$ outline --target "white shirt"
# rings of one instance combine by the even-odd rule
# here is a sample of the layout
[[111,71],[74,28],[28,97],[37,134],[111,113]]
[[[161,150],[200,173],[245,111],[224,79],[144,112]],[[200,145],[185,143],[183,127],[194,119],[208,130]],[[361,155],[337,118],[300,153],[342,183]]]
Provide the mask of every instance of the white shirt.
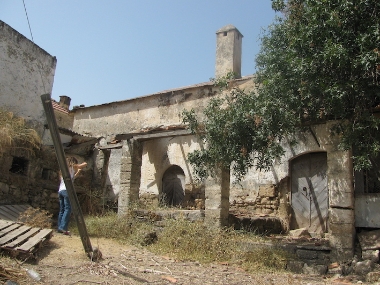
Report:
[[[61,179],[58,192],[63,190],[67,190],[66,187],[66,185],[65,185],[63,177],[61,177]],[[73,167],[69,167],[70,176],[73,182],[74,179],[75,171]]]

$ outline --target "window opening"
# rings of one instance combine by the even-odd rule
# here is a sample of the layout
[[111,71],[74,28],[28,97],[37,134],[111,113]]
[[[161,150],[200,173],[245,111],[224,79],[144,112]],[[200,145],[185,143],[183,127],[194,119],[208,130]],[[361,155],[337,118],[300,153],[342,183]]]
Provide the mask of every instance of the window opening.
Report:
[[52,171],[51,169],[44,168],[43,167],[42,172],[41,178],[45,180],[50,180]]
[[20,157],[13,157],[12,165],[9,171],[16,174],[25,175],[27,174],[28,162],[28,160],[24,158]]

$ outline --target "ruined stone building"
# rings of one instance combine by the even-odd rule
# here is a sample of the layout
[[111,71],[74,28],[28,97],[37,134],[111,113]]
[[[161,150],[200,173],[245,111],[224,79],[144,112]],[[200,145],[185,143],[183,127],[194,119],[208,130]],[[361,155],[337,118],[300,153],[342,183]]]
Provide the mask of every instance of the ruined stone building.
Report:
[[[60,102],[53,103],[66,152],[88,162],[84,175],[76,183],[80,193],[95,193],[103,199],[103,204],[114,205],[120,215],[126,213],[131,204],[138,201],[146,205],[157,205],[162,202],[200,213],[209,226],[221,226],[230,224],[232,220],[230,213],[243,213],[259,219],[264,230],[272,230],[279,233],[290,229],[305,228],[314,235],[328,237],[335,254],[343,260],[352,258],[356,228],[380,228],[380,219],[371,214],[378,199],[376,194],[365,193],[368,185],[359,172],[354,180],[351,152],[338,149],[339,139],[331,135],[329,130],[330,122],[311,126],[308,133],[300,134],[297,146],[286,146],[286,154],[279,160],[275,161],[270,171],[262,172],[252,169],[239,186],[235,184],[229,173],[221,173],[219,178],[209,178],[199,186],[194,180],[192,168],[186,159],[189,152],[202,147],[195,136],[182,123],[182,111],[194,108],[202,117],[202,111],[212,97],[219,96],[218,90],[211,81],[185,87],[168,90],[136,98],[87,107],[77,106],[70,110],[70,98],[62,95]],[[40,95],[51,92],[56,60],[51,56],[5,24],[0,21],[0,96],[1,104],[34,121],[49,151],[43,152],[28,166],[23,178],[29,187],[20,189],[13,173],[9,173],[12,158],[23,154],[12,154],[2,159],[0,185],[1,203],[12,202],[22,202],[54,210],[52,203],[58,183],[56,175],[57,165],[52,156],[51,146],[45,125]],[[231,71],[238,75],[234,82],[236,87],[248,90],[254,88],[253,75],[241,76],[242,34],[231,24],[216,32],[216,77]],[[38,83],[42,77],[44,85]],[[22,195],[14,195],[18,190]],[[35,70],[41,70],[41,75]]]

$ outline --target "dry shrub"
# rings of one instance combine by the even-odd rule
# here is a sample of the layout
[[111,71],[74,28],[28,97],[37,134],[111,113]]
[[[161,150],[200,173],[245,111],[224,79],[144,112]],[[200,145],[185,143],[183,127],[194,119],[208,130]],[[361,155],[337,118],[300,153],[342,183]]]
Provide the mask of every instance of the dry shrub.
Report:
[[7,151],[7,149],[18,147],[21,147],[31,153],[33,153],[34,150],[39,149],[41,143],[41,139],[35,130],[27,127],[23,118],[14,116],[12,112],[10,112],[0,109],[0,156]]
[[18,220],[32,227],[47,228],[51,228],[52,226],[52,214],[45,210],[42,210],[38,208],[28,207],[25,211],[20,214]]
[[104,212],[104,207],[102,204],[103,199],[104,201],[104,197],[102,197],[102,195],[101,191],[97,190],[90,190],[90,191],[83,193],[78,194],[78,200],[80,204],[82,211],[84,214],[95,215],[100,214]]

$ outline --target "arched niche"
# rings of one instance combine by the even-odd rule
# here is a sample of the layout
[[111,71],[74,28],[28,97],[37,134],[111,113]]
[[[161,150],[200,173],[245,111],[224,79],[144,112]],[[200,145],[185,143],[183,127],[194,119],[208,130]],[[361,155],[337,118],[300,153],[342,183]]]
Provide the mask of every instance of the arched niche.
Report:
[[162,181],[161,202],[166,206],[180,206],[184,200],[185,194],[184,188],[185,184],[185,176],[184,172],[181,167],[176,165],[172,165],[167,169],[163,175]]

